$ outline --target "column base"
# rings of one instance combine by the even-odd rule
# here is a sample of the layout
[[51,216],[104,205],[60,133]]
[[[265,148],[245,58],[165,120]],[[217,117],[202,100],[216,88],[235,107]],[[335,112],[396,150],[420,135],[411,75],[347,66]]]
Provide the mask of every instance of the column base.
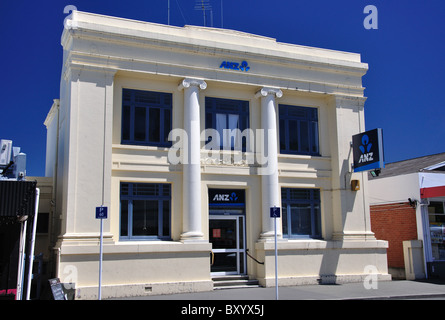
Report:
[[201,242],[206,241],[204,238],[204,234],[201,232],[196,232],[190,231],[192,232],[186,232],[181,234],[180,241],[183,242]]
[[[258,242],[264,242],[275,241],[275,232],[273,231],[268,231],[260,234],[260,239],[259,237]],[[278,233],[277,234],[277,240],[283,240],[282,238],[282,234]]]

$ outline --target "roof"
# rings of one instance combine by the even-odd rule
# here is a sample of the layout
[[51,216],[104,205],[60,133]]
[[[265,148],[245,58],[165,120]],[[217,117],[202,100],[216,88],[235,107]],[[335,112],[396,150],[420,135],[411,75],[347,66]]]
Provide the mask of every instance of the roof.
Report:
[[380,175],[372,179],[384,178],[418,172],[441,173],[445,173],[445,152],[442,153],[434,154],[406,160],[390,163],[386,164],[384,169],[382,169]]

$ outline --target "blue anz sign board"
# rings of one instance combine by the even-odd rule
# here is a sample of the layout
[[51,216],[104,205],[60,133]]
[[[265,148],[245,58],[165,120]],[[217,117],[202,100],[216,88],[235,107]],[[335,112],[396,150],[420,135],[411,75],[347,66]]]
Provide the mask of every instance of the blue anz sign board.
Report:
[[244,207],[245,203],[245,191],[241,189],[208,189],[209,199],[209,206],[214,207],[218,206],[222,206],[227,207],[227,206],[238,207]]
[[248,72],[250,69],[250,67],[246,61],[242,61],[241,63],[238,62],[224,61],[220,64],[220,70],[221,68],[228,69],[241,71]]
[[354,172],[358,172],[371,170],[375,169],[384,168],[383,140],[382,128],[378,128],[373,130],[368,131],[352,136],[353,152],[353,164]]

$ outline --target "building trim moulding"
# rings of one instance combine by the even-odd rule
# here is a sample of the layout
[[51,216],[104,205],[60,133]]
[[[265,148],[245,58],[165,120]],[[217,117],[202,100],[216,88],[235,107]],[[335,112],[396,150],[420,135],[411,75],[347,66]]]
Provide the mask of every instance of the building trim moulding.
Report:
[[136,59],[101,55],[78,52],[70,52],[67,60],[66,67],[65,78],[68,78],[68,71],[70,68],[74,70],[86,70],[100,72],[106,72],[112,74],[120,71],[147,74],[162,75],[180,78],[197,76],[208,81],[213,81],[236,84],[249,85],[256,87],[276,87],[287,90],[310,94],[339,96],[342,99],[350,98],[355,99],[363,99],[363,92],[365,88],[359,86],[355,86],[333,83],[312,81],[303,79],[273,75],[250,73],[236,73],[232,71],[220,70],[216,68],[183,65]]
[[[168,253],[201,252],[211,252],[211,243],[207,242],[193,242],[167,241],[147,241],[149,242],[126,241],[112,242],[111,237],[108,241],[104,241],[104,254],[121,254],[144,253],[149,254]],[[92,239],[85,239],[90,241],[81,241],[82,237],[80,235],[78,240],[74,245],[64,240],[60,247],[60,255],[80,255],[99,254],[99,249],[97,242],[100,235],[96,235],[95,242],[91,241]],[[82,245],[78,245],[78,242],[82,242]]]

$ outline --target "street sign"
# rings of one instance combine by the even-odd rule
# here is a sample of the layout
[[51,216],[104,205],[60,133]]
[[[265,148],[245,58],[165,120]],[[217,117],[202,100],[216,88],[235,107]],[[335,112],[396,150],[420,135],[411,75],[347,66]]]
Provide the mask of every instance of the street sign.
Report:
[[107,207],[100,206],[102,207],[96,207],[96,219],[107,219],[108,213]]
[[271,207],[270,210],[270,217],[273,218],[280,218],[280,207]]
[[270,207],[270,218],[274,218],[274,227],[275,257],[275,278],[276,296],[276,300],[278,300],[278,258],[277,239],[277,218],[280,218],[280,207],[279,207],[273,206],[275,207]]
[[104,206],[99,206],[101,207],[96,207],[96,215],[95,213],[96,219],[100,219],[100,239],[99,260],[99,283],[98,300],[101,300],[102,284],[102,272],[103,252],[103,220],[108,218],[108,208]]

